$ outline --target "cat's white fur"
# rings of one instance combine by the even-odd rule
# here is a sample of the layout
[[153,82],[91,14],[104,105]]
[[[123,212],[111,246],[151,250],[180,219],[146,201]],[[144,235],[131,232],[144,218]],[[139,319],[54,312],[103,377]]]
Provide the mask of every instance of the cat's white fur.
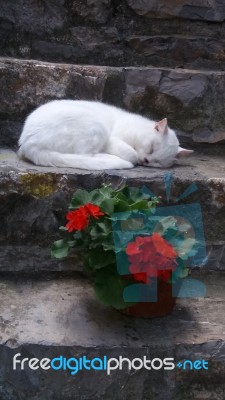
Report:
[[116,107],[93,101],[71,100],[56,100],[41,106],[31,113],[26,120],[19,142],[19,156],[28,159],[37,165],[46,166],[67,167],[94,170],[133,168],[136,164],[154,167],[168,167],[172,165],[177,157],[189,155],[192,151],[180,148],[178,140],[173,130],[168,127],[166,118],[158,123],[138,115],[128,112]]

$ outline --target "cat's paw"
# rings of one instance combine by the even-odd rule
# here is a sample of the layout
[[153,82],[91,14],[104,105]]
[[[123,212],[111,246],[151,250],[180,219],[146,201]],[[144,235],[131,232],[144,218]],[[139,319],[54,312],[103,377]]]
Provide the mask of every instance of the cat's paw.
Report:
[[122,165],[121,169],[130,169],[134,167],[134,164],[128,161],[124,160],[123,161],[123,167]]
[[138,163],[138,155],[135,149],[120,139],[111,137],[106,149],[107,153],[118,157],[132,164],[132,167]]
[[[130,169],[134,167],[134,166],[135,165],[130,162],[115,156],[114,155],[115,159],[115,163],[114,161],[113,164],[111,164],[110,168],[113,169]],[[105,165],[107,164],[104,164],[104,168],[106,168]],[[108,170],[108,167],[107,168]]]
[[122,158],[130,163],[134,166],[138,164],[138,155],[136,151],[134,149],[130,148],[131,149],[125,149],[127,150],[123,153],[123,157]]

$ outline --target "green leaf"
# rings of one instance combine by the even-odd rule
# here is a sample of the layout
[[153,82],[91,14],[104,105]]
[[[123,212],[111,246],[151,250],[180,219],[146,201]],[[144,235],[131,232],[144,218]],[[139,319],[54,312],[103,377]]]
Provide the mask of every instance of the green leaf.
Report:
[[189,274],[189,269],[187,268],[183,269],[182,269],[178,271],[178,277],[181,278],[186,278]]
[[100,242],[105,238],[109,236],[112,232],[111,231],[111,226],[104,225],[104,223],[98,223],[92,227],[90,231],[90,235],[93,240],[99,240],[99,242]]
[[115,248],[115,247],[113,243],[110,242],[112,241],[104,241],[102,244],[103,247],[105,251],[113,250],[114,252]]
[[135,187],[126,187],[123,191],[123,192],[126,196],[128,198],[133,202],[138,202],[142,200],[146,200],[146,201],[151,199],[151,202],[155,204],[159,201],[155,198],[152,198],[150,195],[145,193],[142,189]]
[[176,268],[173,272],[172,275],[172,282],[174,283],[180,278],[184,278],[188,276],[189,272],[189,268],[186,267],[186,265],[185,261],[181,258],[177,258],[177,264]]
[[[179,232],[177,227],[173,227],[175,228],[168,228],[166,232],[163,234],[161,235],[165,238],[164,239],[168,241],[175,246],[175,245],[179,245],[184,239],[184,234],[181,232]],[[158,232],[158,229],[157,230]]]
[[91,193],[91,200],[90,202],[94,204],[99,206],[104,199],[104,197],[100,191],[99,193],[99,189],[97,189],[92,192]]
[[125,193],[127,198],[129,198],[132,202],[136,202],[142,200],[142,199],[146,199],[146,196],[139,188],[135,187],[128,187],[128,185],[126,189],[125,187],[124,193]]
[[183,269],[175,268],[177,269],[173,272],[171,282],[176,284],[177,280],[186,278],[189,274],[189,269],[187,268],[181,268]]
[[76,241],[74,240],[70,240],[67,242],[69,247],[71,248],[75,246],[76,245]]
[[113,233],[115,243],[117,243],[117,246],[123,247],[123,248],[127,246],[127,244],[134,240],[135,236],[136,236],[136,232],[134,231],[115,231],[114,234]]
[[113,193],[115,192],[112,187],[111,185],[105,185],[99,189],[99,192],[106,198],[111,198]]
[[140,195],[140,189],[136,187],[128,187],[129,196],[131,200],[135,202],[135,201],[139,200],[142,195],[144,194],[141,193]]
[[75,231],[77,232],[73,233],[73,236],[75,240],[83,239],[82,238],[82,232],[80,231]]
[[145,200],[141,200],[139,201],[138,201],[130,205],[129,209],[132,210],[143,210],[148,208],[148,202]]
[[81,189],[79,189],[73,194],[71,202],[69,206],[69,208],[77,208],[85,204],[90,202],[91,198],[91,194],[85,190]]
[[119,200],[117,201],[121,200],[127,202],[127,198],[124,193],[120,192],[118,192],[115,197],[115,199]]
[[130,209],[130,207],[128,201],[121,200],[119,199],[115,205],[114,213],[115,212],[126,212],[127,210],[127,213]]
[[148,200],[148,208],[152,210],[150,211],[153,213],[155,213],[156,209],[156,205],[159,203],[159,199],[155,197],[156,198],[152,198],[149,202]]
[[179,231],[187,233],[188,230],[191,229],[191,225],[187,223],[182,223],[184,224],[180,224],[178,230],[179,228]]
[[95,270],[103,268],[108,265],[115,263],[116,263],[116,257],[114,252],[112,251],[103,251],[105,250],[101,247],[99,245],[96,249],[90,250],[89,250],[86,260],[89,266],[92,270]]
[[112,228],[111,223],[108,219],[108,221],[106,221],[103,223],[101,222],[97,223],[97,225],[101,230],[101,232],[107,235],[111,232]]
[[116,270],[116,264],[109,267],[102,269],[96,271],[95,290],[96,295],[99,300],[106,305],[111,306],[117,309],[122,309],[128,306],[130,304],[125,303],[123,299],[123,292],[125,287],[129,284],[123,280]]
[[100,205],[101,210],[105,213],[111,215],[114,211],[114,200],[109,198],[108,200],[107,198],[103,200]]
[[106,251],[111,250],[115,251],[115,247],[113,239],[113,235],[111,234],[107,236],[102,240],[102,245],[104,250]]
[[61,239],[62,240],[55,241],[52,246],[51,251],[51,256],[56,258],[59,259],[63,258],[68,256],[69,252],[69,245],[65,240]]
[[185,260],[192,256],[194,256],[197,252],[197,251],[194,247],[195,243],[196,245],[196,240],[192,238],[188,238],[184,240],[179,242],[174,246],[176,251],[180,258],[184,259]]
[[127,185],[125,184],[124,184],[119,187],[120,188],[115,189],[116,197],[119,193],[119,195],[123,193],[125,189],[126,187],[127,189]]
[[93,240],[97,239],[98,238],[100,234],[99,230],[97,226],[93,226],[90,231],[90,235]]
[[59,230],[63,231],[67,231],[68,232],[67,228],[63,226],[61,226],[60,225]]

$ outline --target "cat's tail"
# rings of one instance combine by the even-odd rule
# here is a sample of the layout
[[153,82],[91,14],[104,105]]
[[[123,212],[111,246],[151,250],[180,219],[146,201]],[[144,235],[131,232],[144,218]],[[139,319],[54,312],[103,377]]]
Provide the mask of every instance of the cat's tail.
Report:
[[33,149],[29,148],[25,152],[22,145],[18,152],[18,157],[27,159],[37,165],[44,166],[49,166],[71,168],[75,168],[91,170],[119,169],[124,169],[131,168],[134,166],[132,163],[113,155],[103,153],[99,153],[92,156],[91,155],[66,154],[55,152],[56,151],[45,150],[38,152]]

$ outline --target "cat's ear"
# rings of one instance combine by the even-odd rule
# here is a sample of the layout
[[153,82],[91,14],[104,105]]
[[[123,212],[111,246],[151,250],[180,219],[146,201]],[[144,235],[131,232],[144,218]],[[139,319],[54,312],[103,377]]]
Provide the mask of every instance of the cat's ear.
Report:
[[155,127],[156,131],[157,131],[162,134],[162,135],[167,134],[168,130],[168,127],[167,118],[165,118],[160,121],[156,123]]
[[191,150],[185,149],[179,146],[177,157],[177,158],[181,158],[190,156],[193,152],[193,150]]

